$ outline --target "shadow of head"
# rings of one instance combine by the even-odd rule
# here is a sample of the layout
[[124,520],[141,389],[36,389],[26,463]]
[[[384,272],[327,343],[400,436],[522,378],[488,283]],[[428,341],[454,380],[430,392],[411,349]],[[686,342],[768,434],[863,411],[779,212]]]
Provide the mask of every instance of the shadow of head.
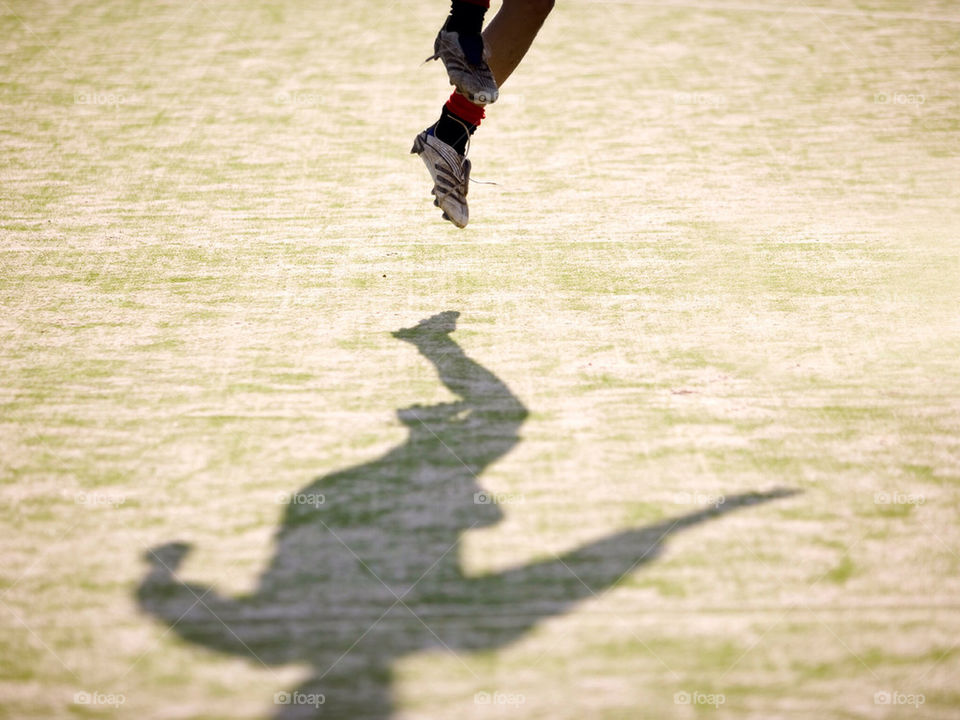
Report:
[[456,329],[460,312],[445,311],[426,318],[413,326],[395,331],[392,336],[411,344],[433,365],[442,384],[459,399],[427,406],[419,404],[397,410],[397,419],[410,431],[407,441],[393,450],[380,463],[366,466],[365,472],[385,464],[393,476],[386,485],[396,498],[396,512],[419,528],[425,523],[447,524],[463,528],[488,526],[500,521],[504,515],[479,482],[478,477],[488,465],[507,454],[520,440],[519,429],[528,416],[526,409],[505,383],[466,355],[451,335]]
[[414,343],[432,338],[438,339],[453,332],[456,328],[456,323],[460,315],[459,311],[444,311],[423,320],[413,327],[400,329],[392,333],[393,337]]

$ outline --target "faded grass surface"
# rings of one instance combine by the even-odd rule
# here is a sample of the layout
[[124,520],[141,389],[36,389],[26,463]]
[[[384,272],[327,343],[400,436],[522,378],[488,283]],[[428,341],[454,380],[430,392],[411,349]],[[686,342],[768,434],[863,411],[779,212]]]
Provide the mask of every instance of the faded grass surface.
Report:
[[[427,173],[407,151],[415,133],[434,119],[447,90],[440,66],[419,67],[446,6],[438,2],[46,2],[0,1],[0,517],[0,718],[263,718],[275,713],[274,693],[298,686],[307,671],[298,664],[267,667],[183,640],[136,606],[146,549],[178,538],[196,545],[180,573],[230,596],[249,592],[271,556],[285,506],[277,501],[325,474],[367,462],[405,440],[396,408],[453,400],[429,364],[389,332],[448,308],[462,313],[455,337],[467,354],[503,380],[530,411],[518,446],[479,476],[483,487],[506,496],[502,523],[466,533],[458,553],[465,573],[479,575],[554,556],[625,528],[654,525],[733,494],[789,486],[801,494],[726,515],[668,538],[659,556],[502,649],[451,654],[439,646],[406,656],[392,667],[395,705],[401,718],[955,718],[960,712],[960,535],[956,522],[960,468],[960,13],[951,2],[692,3],[562,2],[473,141],[474,176],[499,183],[471,188],[471,227],[456,232],[429,203]],[[118,708],[76,704],[77,692],[123,694]],[[677,704],[677,692],[724,695],[722,706]],[[522,705],[477,705],[475,692],[522,695]],[[883,692],[924,695],[923,706],[876,704]]]

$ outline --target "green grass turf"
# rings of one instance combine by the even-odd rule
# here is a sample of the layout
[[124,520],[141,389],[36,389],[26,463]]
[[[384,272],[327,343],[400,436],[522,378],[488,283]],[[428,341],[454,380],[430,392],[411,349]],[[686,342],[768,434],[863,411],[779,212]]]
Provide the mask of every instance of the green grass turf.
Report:
[[[434,120],[448,89],[439,65],[421,66],[446,6],[442,2],[101,2],[0,0],[0,708],[0,718],[266,718],[285,711],[273,694],[300,688],[325,693],[327,717],[444,718],[957,718],[960,708],[958,479],[960,475],[960,14],[951,1],[562,2],[473,141],[474,177],[498,183],[471,187],[472,225],[458,232],[430,205],[425,169],[407,153],[414,134]],[[474,379],[476,419],[427,419],[414,448],[396,409],[457,400],[422,354],[389,333],[446,309],[461,312],[454,340],[493,380],[462,359],[448,378]],[[173,627],[184,586],[147,583],[146,550],[176,540],[194,545],[177,572],[223,604],[226,627],[199,608]],[[400,595],[425,571],[424,591],[360,637],[392,600],[377,576]],[[280,501],[299,491],[329,495],[321,513],[298,517]],[[779,487],[798,494],[738,508],[735,497]],[[124,696],[120,706],[78,704],[77,692]],[[472,504],[470,483],[500,495],[501,507]],[[718,512],[672,526],[726,497]],[[328,675],[316,680],[355,639],[360,641]]]

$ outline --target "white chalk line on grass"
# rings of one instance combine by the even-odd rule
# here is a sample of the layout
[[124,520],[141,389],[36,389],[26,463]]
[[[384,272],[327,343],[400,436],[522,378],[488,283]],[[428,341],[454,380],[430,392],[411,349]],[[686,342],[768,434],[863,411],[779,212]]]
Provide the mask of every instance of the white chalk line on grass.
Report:
[[960,15],[938,15],[894,12],[890,11],[862,11],[824,8],[810,5],[779,7],[736,3],[704,2],[659,2],[655,0],[585,0],[584,5],[627,5],[651,7],[662,9],[683,9],[734,12],[751,12],[769,14],[787,14],[835,16],[840,17],[857,17],[866,19],[907,20],[927,22],[937,22],[960,23]]

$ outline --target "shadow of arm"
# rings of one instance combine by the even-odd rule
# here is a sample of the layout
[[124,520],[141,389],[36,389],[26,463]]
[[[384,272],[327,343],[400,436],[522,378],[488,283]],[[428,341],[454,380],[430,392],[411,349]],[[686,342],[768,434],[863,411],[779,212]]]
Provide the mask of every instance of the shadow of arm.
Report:
[[617,585],[622,578],[659,555],[664,542],[672,535],[741,508],[793,495],[796,491],[780,489],[765,493],[751,493],[728,497],[722,505],[694,512],[646,527],[621,531],[563,554],[496,574],[478,577],[468,581],[470,604],[477,608],[478,621],[483,623],[485,617],[488,630],[485,642],[490,643],[492,634],[497,645],[509,642],[540,620],[564,612],[573,604],[597,596]]
[[491,372],[465,354],[461,347],[449,336],[454,331],[459,312],[447,311],[421,321],[417,326],[392,333],[394,337],[411,343],[435,367],[440,379],[449,390],[463,400],[465,407],[475,411],[494,411],[505,421],[513,421],[519,426],[527,416],[527,410],[504,382]]
[[147,551],[143,557],[151,566],[135,592],[138,604],[144,612],[161,621],[180,637],[202,646],[229,654],[258,657],[268,651],[250,630],[250,624],[243,619],[244,605],[236,600],[225,598],[209,587],[184,582],[176,576],[176,571],[190,550],[190,546],[182,543],[170,543]]

